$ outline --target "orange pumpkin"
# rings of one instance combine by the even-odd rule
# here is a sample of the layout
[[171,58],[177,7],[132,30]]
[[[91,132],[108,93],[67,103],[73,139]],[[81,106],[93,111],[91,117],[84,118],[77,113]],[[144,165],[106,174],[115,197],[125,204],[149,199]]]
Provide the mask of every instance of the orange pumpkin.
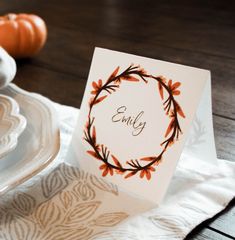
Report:
[[39,17],[35,15],[31,14],[9,14],[0,17],[0,45],[11,55],[16,58],[25,57],[30,57],[34,55],[42,48],[45,43],[47,35],[47,29],[44,21]]

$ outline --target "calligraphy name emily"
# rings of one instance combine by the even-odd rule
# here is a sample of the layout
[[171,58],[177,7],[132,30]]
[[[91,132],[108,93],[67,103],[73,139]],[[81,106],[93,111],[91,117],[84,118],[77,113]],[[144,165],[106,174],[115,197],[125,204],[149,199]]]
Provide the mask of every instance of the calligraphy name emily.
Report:
[[119,106],[121,107],[117,108],[116,112],[112,117],[112,122],[119,122],[123,123],[127,126],[129,126],[133,128],[132,134],[133,136],[137,136],[143,131],[146,126],[146,122],[142,122],[141,119],[144,113],[144,111],[139,112],[136,116],[127,116],[125,115],[127,108],[126,106]]

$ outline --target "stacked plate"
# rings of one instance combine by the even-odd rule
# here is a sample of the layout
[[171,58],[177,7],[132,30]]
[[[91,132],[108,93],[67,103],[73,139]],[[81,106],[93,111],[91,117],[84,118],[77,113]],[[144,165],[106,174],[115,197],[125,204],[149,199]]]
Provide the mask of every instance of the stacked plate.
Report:
[[58,152],[60,144],[59,129],[55,111],[50,101],[40,95],[27,92],[19,88],[13,84],[9,84],[8,86],[0,90],[0,195],[29,179],[43,169],[54,159]]

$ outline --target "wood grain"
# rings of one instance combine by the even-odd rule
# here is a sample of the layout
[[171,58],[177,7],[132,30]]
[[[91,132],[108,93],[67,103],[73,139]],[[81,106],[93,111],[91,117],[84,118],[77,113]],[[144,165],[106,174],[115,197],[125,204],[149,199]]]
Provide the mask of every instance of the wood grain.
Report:
[[14,81],[17,85],[29,91],[35,91],[59,103],[66,105],[70,105],[79,108],[80,106],[85,86],[85,81],[78,78],[79,77],[68,74],[50,70],[40,67],[28,64],[24,63],[18,63],[18,71]]
[[218,230],[223,233],[225,233],[230,236],[235,236],[235,199],[234,199],[228,208],[224,210],[222,214],[219,214],[219,217],[212,221],[209,226],[213,229]]
[[[232,14],[234,9],[234,4],[221,4],[221,8],[218,12],[218,3],[209,4],[210,8],[203,7],[208,3],[198,4],[194,3],[190,4],[184,1],[179,4],[172,5],[167,4],[162,1],[149,4],[144,4],[140,1],[136,1],[135,4],[121,1],[119,3],[111,2],[109,4],[103,1],[94,8],[84,2],[68,1],[67,7],[63,7],[63,1],[60,6],[53,1],[47,2],[43,1],[37,2],[24,1],[20,4],[14,1],[13,10],[18,11],[32,11],[39,14],[44,17],[48,25],[49,35],[47,45],[40,55],[30,63],[36,65],[43,66],[50,69],[67,73],[71,73],[86,79],[88,72],[94,46],[98,46],[123,51],[145,56],[202,68],[210,69],[212,73],[213,101],[213,112],[219,115],[223,115],[229,118],[235,119],[235,95],[233,94],[235,90],[235,85],[233,77],[235,74],[235,50],[232,43],[235,42],[235,30],[231,25],[235,22],[235,18]],[[3,1],[1,11],[10,9],[9,4]],[[65,17],[57,17],[53,14],[46,14],[56,10],[58,16],[67,16]],[[143,8],[146,13],[143,18],[139,17]],[[207,14],[218,17],[212,19],[207,17]],[[183,7],[184,11],[180,11]],[[70,6],[73,6],[72,11]]]
[[232,161],[235,161],[235,121],[218,116],[213,116],[215,138],[216,148],[218,158],[224,159]]
[[199,233],[198,232],[196,236],[194,235],[189,235],[185,240],[193,239],[196,240],[229,240],[233,239],[222,234],[216,232],[210,229],[205,229],[201,230]]

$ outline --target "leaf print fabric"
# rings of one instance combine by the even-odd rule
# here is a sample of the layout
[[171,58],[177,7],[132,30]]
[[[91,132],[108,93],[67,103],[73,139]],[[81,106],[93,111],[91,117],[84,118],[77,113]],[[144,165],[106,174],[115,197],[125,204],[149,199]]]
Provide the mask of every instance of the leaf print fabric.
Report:
[[103,196],[105,192],[117,199],[119,194],[116,186],[94,176],[64,164],[61,164],[47,175],[42,177],[40,181],[37,185],[40,186],[40,193],[44,199],[42,202],[38,201],[34,194],[25,193],[20,191],[10,196],[7,202],[0,204],[0,239],[28,239],[32,240],[41,239],[49,240],[60,239],[90,239],[97,234],[105,232],[105,230],[116,226],[128,217],[128,213],[124,212],[120,209],[117,211],[107,210],[107,205],[96,195]]
[[[208,168],[208,166],[198,162],[194,168],[184,168],[183,164],[179,163],[166,197],[166,201],[160,206],[151,205],[143,200],[135,198],[117,188],[117,186],[102,179],[79,170],[66,164],[60,164],[57,168],[52,167],[34,177],[29,181],[9,192],[0,198],[0,240],[65,240],[138,240],[168,239],[175,240],[183,239],[194,228],[203,221],[213,216],[224,208],[234,196],[235,176],[235,164],[227,161],[218,160],[218,167]],[[65,151],[76,122],[77,110],[56,104],[56,108],[62,115],[61,132],[63,148],[55,163],[64,161]],[[192,140],[196,144],[203,139],[205,128],[198,123],[196,127],[201,135]],[[70,213],[77,208],[78,204],[82,204],[81,212],[74,211],[76,215],[81,215],[83,220],[79,221]],[[151,161],[150,157],[144,157],[141,161]],[[76,228],[71,225],[75,224]]]

